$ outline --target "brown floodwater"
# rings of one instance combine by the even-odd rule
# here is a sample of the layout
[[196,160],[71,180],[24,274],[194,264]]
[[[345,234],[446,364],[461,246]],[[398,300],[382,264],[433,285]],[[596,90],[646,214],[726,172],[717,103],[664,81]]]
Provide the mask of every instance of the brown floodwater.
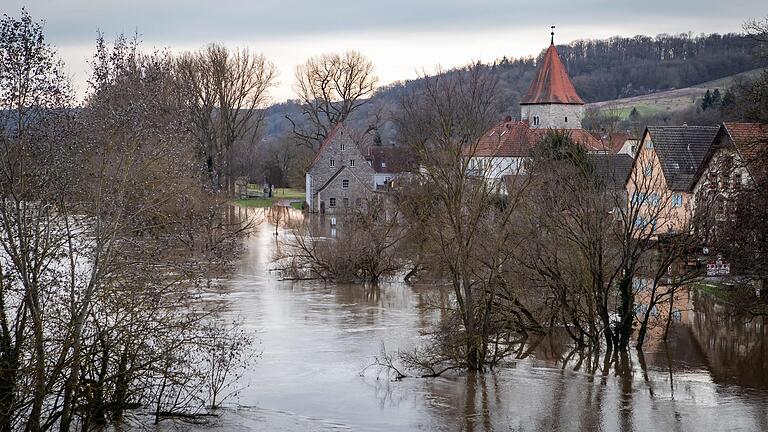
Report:
[[222,416],[205,426],[163,424],[162,429],[229,431],[411,431],[703,431],[768,431],[768,360],[766,350],[766,330],[761,319],[748,322],[727,316],[725,309],[704,296],[692,293],[679,308],[683,311],[680,321],[672,327],[668,345],[652,341],[643,355],[636,352],[606,358],[571,354],[564,344],[551,340],[541,341],[529,355],[484,374],[461,374],[432,379],[389,380],[371,371],[360,373],[385,346],[388,351],[407,349],[420,342],[420,331],[435,319],[432,312],[419,307],[437,288],[393,283],[377,287],[282,281],[268,269],[276,243],[273,227],[265,222],[250,239],[238,270],[224,290],[210,294],[210,301],[225,302],[232,314],[241,317],[248,327],[258,332],[262,354],[244,376],[243,385],[248,385],[234,405],[221,411]]

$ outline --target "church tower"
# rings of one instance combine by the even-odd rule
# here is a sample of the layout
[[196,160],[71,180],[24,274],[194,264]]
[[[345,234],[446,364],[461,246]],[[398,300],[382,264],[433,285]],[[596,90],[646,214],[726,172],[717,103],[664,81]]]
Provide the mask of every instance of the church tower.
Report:
[[577,93],[560,59],[556,48],[553,42],[554,32],[552,32],[552,40],[537,71],[536,76],[529,88],[527,93],[520,102],[522,120],[528,120],[530,128],[581,129],[581,120],[583,116],[584,102]]

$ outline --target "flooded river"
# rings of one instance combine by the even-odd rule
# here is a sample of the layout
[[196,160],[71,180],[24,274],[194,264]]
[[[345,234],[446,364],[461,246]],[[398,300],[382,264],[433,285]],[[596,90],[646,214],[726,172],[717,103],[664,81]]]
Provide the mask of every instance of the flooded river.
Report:
[[668,349],[660,343],[650,344],[643,356],[633,352],[606,369],[602,359],[572,357],[565,363],[566,349],[550,342],[542,343],[530,356],[487,374],[450,376],[436,379],[407,379],[397,382],[377,378],[375,373],[360,374],[384,345],[389,350],[405,349],[419,342],[420,331],[434,318],[420,306],[431,287],[413,287],[403,284],[383,284],[378,287],[325,285],[318,283],[280,281],[267,270],[275,245],[274,228],[264,224],[249,242],[236,275],[223,292],[211,294],[211,301],[222,301],[259,335],[262,354],[244,377],[249,386],[240,395],[239,406],[226,409],[221,417],[200,430],[243,431],[317,431],[346,430],[375,431],[572,431],[587,430],[610,431],[768,431],[768,366],[765,329],[760,320],[745,324],[739,320],[718,318],[723,312],[707,298],[693,293],[681,324],[674,325]]

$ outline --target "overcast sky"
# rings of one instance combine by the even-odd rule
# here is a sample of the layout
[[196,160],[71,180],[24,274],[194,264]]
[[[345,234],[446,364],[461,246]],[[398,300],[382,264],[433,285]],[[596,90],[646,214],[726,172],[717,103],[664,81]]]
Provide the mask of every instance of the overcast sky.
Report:
[[765,0],[650,0],[621,2],[616,0],[525,0],[329,0],[323,1],[301,0],[200,1],[196,0],[34,0],[28,1],[0,0],[2,13],[17,16],[24,5],[34,18],[45,20],[46,40],[56,46],[80,95],[85,91],[85,83],[90,72],[87,62],[92,53],[97,30],[101,30],[109,39],[120,33],[139,33],[145,49],[167,48],[174,52],[197,48],[211,41],[234,47],[247,46],[266,55],[279,68],[279,85],[272,93],[276,102],[291,97],[294,66],[315,54],[352,49],[359,50],[373,61],[382,84],[415,77],[420,70],[432,71],[436,66],[451,67],[477,60],[488,61],[504,56],[513,57],[536,54],[549,43],[549,25],[556,25],[556,42],[563,43],[582,38],[606,38],[614,35],[631,36],[636,34],[738,32],[745,20],[768,15],[768,5]]

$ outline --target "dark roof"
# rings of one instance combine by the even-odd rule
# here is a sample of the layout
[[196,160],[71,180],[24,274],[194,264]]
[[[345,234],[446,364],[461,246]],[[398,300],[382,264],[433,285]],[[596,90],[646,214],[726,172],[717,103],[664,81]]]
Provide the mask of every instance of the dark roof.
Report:
[[596,176],[604,182],[609,187],[613,189],[624,189],[628,177],[633,165],[633,157],[627,154],[614,154],[599,153],[595,154],[589,154],[588,157],[594,168]]
[[408,151],[402,147],[388,146],[372,146],[368,148],[368,155],[367,159],[371,161],[371,166],[376,173],[395,174],[411,171],[415,163],[414,159]]
[[[656,154],[660,161],[664,176],[670,189],[678,191],[690,191],[694,183],[696,174],[711,145],[720,127],[712,126],[649,126],[646,130],[650,134]],[[639,151],[643,144],[637,147]]]
[[[514,121],[508,119],[487,130],[479,140],[474,153],[470,156],[485,157],[525,157],[530,156],[532,150],[550,129],[535,129],[530,127],[528,121]],[[605,145],[594,136],[585,130],[581,129],[565,129],[570,135],[573,141],[583,146],[588,152],[603,151]]]
[[340,173],[346,169],[347,167],[346,165],[342,165],[324,184],[317,189],[318,193],[323,191],[332,181],[338,177]]
[[527,94],[521,99],[520,105],[531,104],[553,103],[560,104],[576,104],[583,105],[584,102],[577,93],[568,75],[566,70],[559,57],[556,47],[553,43],[547,50],[541,63],[538,68],[536,76],[529,88]]

